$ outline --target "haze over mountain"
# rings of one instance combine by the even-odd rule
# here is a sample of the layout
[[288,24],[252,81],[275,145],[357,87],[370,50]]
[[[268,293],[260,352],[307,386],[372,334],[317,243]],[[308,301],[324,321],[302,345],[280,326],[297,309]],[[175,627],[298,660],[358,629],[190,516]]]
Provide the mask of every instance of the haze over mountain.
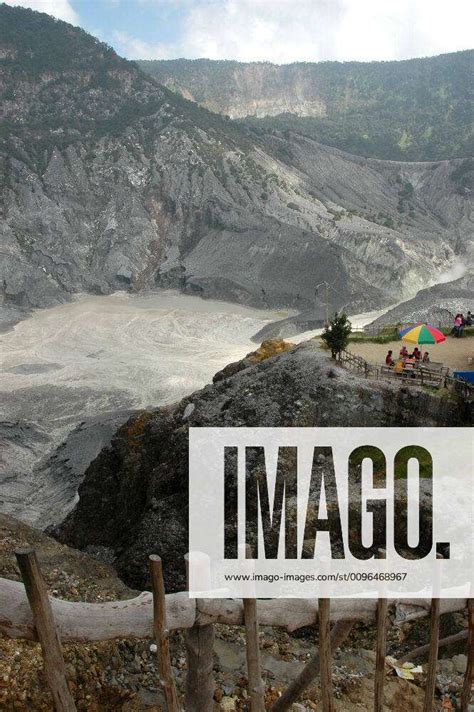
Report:
[[178,287],[190,293],[260,306],[323,307],[324,297],[315,297],[315,286],[325,280],[332,282],[331,309],[345,305],[352,313],[408,298],[460,261],[466,263],[472,232],[469,192],[472,162],[462,159],[432,163],[398,163],[361,158],[329,147],[294,132],[258,132],[203,109],[161,85],[82,30],[33,11],[1,5],[0,14],[1,87],[3,112],[2,169],[1,287],[4,303],[26,307],[52,305],[79,291],[104,293],[123,288],[137,291],[157,286]]
[[247,118],[255,128],[297,131],[328,145],[361,155],[394,160],[438,160],[472,155],[474,147],[472,104],[473,100],[472,81],[474,70],[474,51],[470,50],[428,58],[386,62],[344,62],[298,63],[279,65],[264,62],[244,63],[233,61],[190,60],[140,61],[139,65],[160,83],[209,109],[238,119]]

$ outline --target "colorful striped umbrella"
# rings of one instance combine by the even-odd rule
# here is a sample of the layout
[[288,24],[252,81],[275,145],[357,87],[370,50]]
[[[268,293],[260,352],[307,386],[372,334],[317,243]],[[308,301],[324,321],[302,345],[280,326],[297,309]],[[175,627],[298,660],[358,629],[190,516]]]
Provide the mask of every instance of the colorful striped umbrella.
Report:
[[416,344],[435,344],[443,342],[446,340],[445,335],[438,329],[428,324],[418,324],[420,325],[410,326],[400,331],[399,334],[402,340]]

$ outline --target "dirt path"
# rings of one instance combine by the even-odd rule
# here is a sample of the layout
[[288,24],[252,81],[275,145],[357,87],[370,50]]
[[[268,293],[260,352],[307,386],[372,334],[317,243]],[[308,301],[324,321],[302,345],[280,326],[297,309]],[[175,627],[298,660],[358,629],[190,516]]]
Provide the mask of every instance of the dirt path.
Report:
[[[451,337],[447,337],[446,341],[440,344],[423,346],[421,351],[429,351],[431,361],[442,362],[451,369],[468,370],[474,370],[474,337],[466,337],[458,339]],[[386,354],[390,348],[393,352],[394,356],[397,356],[402,346],[402,341],[396,341],[385,344],[365,343],[358,343],[354,342],[349,344],[348,350],[356,355],[360,356],[369,362],[376,365],[380,365],[384,363]],[[414,346],[407,343],[407,347],[410,351]],[[473,359],[472,363],[467,363],[469,358]]]

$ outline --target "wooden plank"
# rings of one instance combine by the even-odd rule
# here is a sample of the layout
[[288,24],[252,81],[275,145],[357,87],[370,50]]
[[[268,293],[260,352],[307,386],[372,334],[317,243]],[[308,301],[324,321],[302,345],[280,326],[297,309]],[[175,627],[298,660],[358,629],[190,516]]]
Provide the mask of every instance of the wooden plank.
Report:
[[[433,577],[433,596],[430,609],[430,630],[427,677],[425,691],[423,712],[432,712],[435,692],[438,654],[439,650],[439,640],[440,618],[441,607],[440,596],[442,573],[438,564],[435,569]],[[436,554],[436,560],[442,560],[444,557],[440,554]]]
[[376,652],[375,677],[374,690],[374,712],[382,712],[383,708],[383,704],[385,673],[386,644],[387,636],[387,623],[388,601],[384,598],[379,598],[377,609],[377,629]]
[[440,598],[432,598],[430,618],[430,637],[427,680],[426,681],[425,694],[423,712],[432,712],[435,691],[437,662],[438,656],[440,617]]
[[245,628],[246,636],[246,657],[247,661],[250,708],[251,712],[265,712],[265,688],[261,674],[260,655],[258,631],[258,622],[256,600],[251,598],[243,598]]
[[331,648],[330,625],[330,599],[322,597],[319,601],[319,640],[320,644],[319,648],[320,656],[320,678],[322,698],[322,712],[335,712],[335,706],[332,687],[332,671]]
[[55,625],[53,614],[46,587],[34,549],[16,552],[16,557],[23,580],[31,609],[38,638],[41,645],[43,655],[45,676],[52,695],[56,712],[74,712],[76,707],[67,683],[65,667],[60,640]]
[[474,674],[474,599],[470,599],[468,606],[468,636],[467,659],[467,666],[465,674],[460,704],[461,708],[461,712],[467,712],[471,699]]
[[164,692],[168,712],[180,712],[180,707],[172,672],[169,645],[169,632],[167,628],[166,607],[165,591],[161,558],[156,555],[149,555],[150,572],[153,594],[153,625],[154,635],[158,648],[158,668],[160,676],[160,684]]

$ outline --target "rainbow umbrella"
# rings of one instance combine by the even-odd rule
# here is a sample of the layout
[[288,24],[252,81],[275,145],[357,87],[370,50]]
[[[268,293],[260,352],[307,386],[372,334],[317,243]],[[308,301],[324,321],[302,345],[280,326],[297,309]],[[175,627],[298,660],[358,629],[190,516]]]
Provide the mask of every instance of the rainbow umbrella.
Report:
[[410,326],[400,331],[399,334],[402,340],[416,344],[435,344],[443,342],[446,340],[445,335],[438,329],[428,324],[418,324],[420,325]]

